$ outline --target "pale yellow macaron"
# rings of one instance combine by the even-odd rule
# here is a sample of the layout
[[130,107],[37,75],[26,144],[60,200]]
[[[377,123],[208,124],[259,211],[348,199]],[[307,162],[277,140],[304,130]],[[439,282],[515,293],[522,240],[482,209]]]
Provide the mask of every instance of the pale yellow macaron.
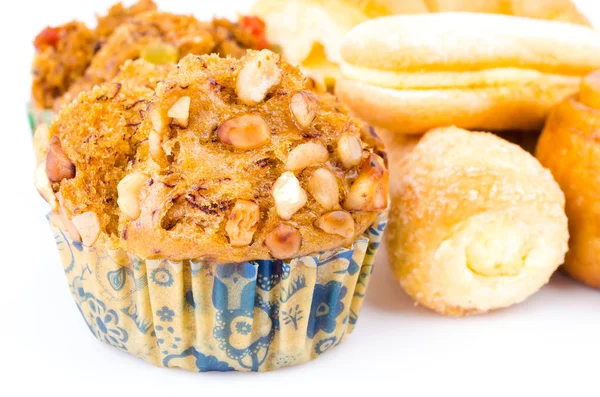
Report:
[[340,50],[342,79],[337,84],[335,93],[365,120],[389,130],[405,133],[422,133],[431,128],[447,125],[456,125],[463,128],[494,130],[533,130],[541,128],[550,107],[576,91],[581,77],[591,71],[600,67],[600,33],[590,28],[572,24],[493,14],[463,13],[435,13],[418,15],[400,15],[371,20],[354,27],[345,37]]

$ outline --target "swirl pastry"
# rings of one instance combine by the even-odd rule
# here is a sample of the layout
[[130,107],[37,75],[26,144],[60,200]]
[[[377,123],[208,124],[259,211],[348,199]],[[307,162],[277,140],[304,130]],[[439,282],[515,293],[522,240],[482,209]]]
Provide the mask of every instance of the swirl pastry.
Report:
[[398,164],[392,163],[397,180],[392,186],[392,208],[387,237],[390,260],[395,276],[408,294],[420,303],[442,314],[457,316],[503,308],[522,301],[542,287],[561,263],[567,250],[568,233],[563,194],[549,172],[530,154],[492,134],[468,131],[452,127],[434,130],[423,137],[412,151]]
[[543,165],[549,168],[565,193],[566,201],[566,212],[569,218],[570,244],[564,267],[567,272],[576,279],[592,287],[600,288],[600,178],[600,139],[598,133],[600,129],[600,72],[594,72],[582,80],[580,93],[567,99],[552,110],[545,128],[538,143],[536,156]]
[[497,130],[540,130],[551,107],[576,91],[581,77],[600,67],[600,33],[590,28],[571,24],[492,14],[458,13],[438,13],[433,14],[392,16],[368,21],[352,29],[345,37],[341,47],[341,73],[344,78],[336,83],[336,94],[358,115],[373,124],[392,131],[404,133],[422,133],[432,128],[449,125],[470,129]]

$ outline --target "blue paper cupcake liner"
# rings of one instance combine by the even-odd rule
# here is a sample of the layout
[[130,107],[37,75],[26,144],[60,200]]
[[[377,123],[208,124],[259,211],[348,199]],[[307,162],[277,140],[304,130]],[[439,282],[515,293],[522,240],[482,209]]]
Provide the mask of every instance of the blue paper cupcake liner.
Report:
[[139,259],[122,250],[111,250],[100,247],[86,248],[70,239],[57,225],[56,213],[49,216],[73,297],[91,332],[100,340],[161,367],[177,367],[193,371],[269,371],[285,366],[303,363],[315,358],[342,342],[355,327],[375,258],[387,221],[387,213],[382,213],[368,230],[349,247],[287,260],[263,260],[234,264],[211,264],[190,260],[179,262]]

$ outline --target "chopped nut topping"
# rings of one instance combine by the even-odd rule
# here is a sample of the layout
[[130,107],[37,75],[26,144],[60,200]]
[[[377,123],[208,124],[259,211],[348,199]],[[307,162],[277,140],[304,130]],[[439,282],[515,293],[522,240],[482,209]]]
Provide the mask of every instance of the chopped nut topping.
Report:
[[34,183],[37,190],[42,197],[50,204],[52,211],[56,212],[58,208],[58,203],[50,182],[47,176],[46,171],[46,164],[44,159],[36,168],[34,176]]
[[378,211],[387,208],[388,202],[388,184],[389,174],[382,159],[375,154],[371,154],[364,163],[358,176],[351,186],[348,194],[342,206],[348,210]]
[[265,244],[270,251],[273,257],[279,259],[286,259],[294,257],[295,255],[300,249],[302,241],[302,237],[299,231],[293,227],[285,224],[280,224],[265,237]]
[[44,124],[40,124],[36,129],[33,138],[33,144],[36,156],[36,165],[46,161],[47,154],[48,152],[51,139],[49,130],[48,125]]
[[340,210],[336,211],[330,212],[323,215],[315,221],[315,226],[329,234],[336,234],[346,238],[350,238],[354,236],[355,230],[355,226],[354,221],[350,213]]
[[95,212],[90,211],[80,214],[76,215],[72,218],[72,222],[77,230],[81,238],[82,242],[85,246],[90,247],[94,245],[98,238],[100,233],[100,225],[98,217]]
[[153,103],[149,106],[148,113],[151,121],[155,131],[159,133],[160,135],[163,132],[165,124],[159,108],[158,108],[156,103]]
[[360,140],[357,136],[345,135],[340,137],[337,144],[337,153],[341,161],[343,166],[348,169],[356,166],[360,164],[362,158],[362,154],[363,150]]
[[292,172],[285,172],[278,178],[273,187],[273,195],[275,202],[277,213],[281,219],[288,220],[299,210],[306,204],[307,199],[306,192],[302,188],[298,180]]
[[254,105],[262,101],[271,89],[280,83],[282,77],[282,73],[277,63],[279,56],[268,50],[263,50],[246,60],[238,74],[236,84],[236,92],[241,101],[248,105]]
[[290,110],[299,126],[303,129],[309,128],[316,116],[319,108],[319,101],[315,95],[307,91],[302,90],[297,92],[292,96],[290,104]]
[[253,235],[257,229],[260,216],[260,210],[258,205],[251,201],[238,199],[235,203],[226,225],[226,231],[230,241],[230,244],[235,247],[241,247],[249,245],[252,241]]
[[80,242],[82,241],[78,231],[73,222],[69,219],[67,214],[63,206],[63,201],[62,196],[59,191],[56,195],[57,201],[58,199],[59,207],[58,212],[59,218],[62,224],[62,229],[66,231],[69,236],[73,241]]
[[270,141],[271,137],[271,133],[270,128],[264,119],[257,113],[252,113],[235,118],[227,120],[218,127],[217,134],[220,141],[239,149],[246,150],[253,149],[262,146]]
[[190,102],[191,104],[191,98],[188,96],[183,96],[178,99],[171,107],[168,111],[167,116],[174,119],[178,125],[186,129],[188,125]]
[[297,146],[289,153],[286,164],[286,169],[293,171],[300,171],[305,168],[314,165],[327,161],[329,157],[329,154],[326,148],[320,143],[309,143],[301,144]]
[[68,159],[62,148],[60,140],[58,136],[54,136],[50,142],[48,153],[46,159],[46,171],[48,178],[51,182],[59,182],[65,179],[70,179],[75,177],[76,173],[75,165]]
[[318,168],[310,177],[307,188],[309,192],[321,206],[327,210],[330,210],[339,207],[339,190],[337,178],[331,171],[325,168]]
[[165,165],[167,161],[166,155],[162,147],[162,142],[160,134],[155,130],[151,130],[149,134],[148,139],[149,152],[152,158],[157,164],[161,165]]
[[140,197],[141,190],[144,184],[148,179],[148,176],[142,173],[135,172],[124,177],[119,183],[117,187],[118,195],[117,203],[122,212],[132,219],[137,219],[140,215],[141,211],[140,202]]

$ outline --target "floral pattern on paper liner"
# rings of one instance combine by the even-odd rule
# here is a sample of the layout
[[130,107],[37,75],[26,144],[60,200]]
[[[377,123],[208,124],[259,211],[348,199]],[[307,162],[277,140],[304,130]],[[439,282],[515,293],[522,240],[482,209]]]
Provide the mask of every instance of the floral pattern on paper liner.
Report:
[[375,224],[349,247],[286,261],[268,260],[216,265],[193,261],[142,260],[130,257],[127,253],[99,248],[88,249],[72,241],[51,222],[70,288],[76,303],[92,334],[101,341],[133,354],[157,366],[182,368],[193,371],[267,371],[312,360],[342,342],[355,326],[379,244],[386,225],[386,214],[381,214]]

